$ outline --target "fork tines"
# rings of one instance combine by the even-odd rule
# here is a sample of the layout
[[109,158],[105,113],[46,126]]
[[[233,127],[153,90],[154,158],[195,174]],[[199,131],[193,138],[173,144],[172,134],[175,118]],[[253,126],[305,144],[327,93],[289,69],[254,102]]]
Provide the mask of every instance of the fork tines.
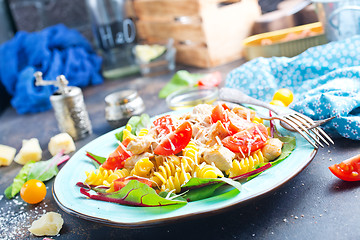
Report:
[[[317,145],[324,147],[324,146],[321,142],[321,141],[325,143],[325,144],[329,146],[329,142],[332,144],[334,144],[333,140],[320,128],[318,126],[325,123],[329,121],[334,118],[325,119],[327,120],[318,121],[316,124],[311,118],[299,113],[294,113],[284,116],[282,116],[284,122],[291,126],[296,130],[311,144],[316,148],[318,148]],[[309,136],[316,142],[314,142],[307,136]],[[305,131],[307,135],[304,134]],[[313,134],[309,133],[312,132]]]

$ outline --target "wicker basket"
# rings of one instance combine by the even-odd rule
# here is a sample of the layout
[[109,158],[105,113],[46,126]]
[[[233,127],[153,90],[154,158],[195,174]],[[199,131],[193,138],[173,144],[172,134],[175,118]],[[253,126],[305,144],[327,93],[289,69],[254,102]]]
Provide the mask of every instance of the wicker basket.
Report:
[[219,65],[238,59],[242,57],[242,42],[246,37],[250,35],[254,21],[260,16],[261,12],[257,0],[233,0],[229,1],[221,0],[133,0],[127,2],[128,13],[136,19],[136,24],[139,40],[149,43],[163,41],[169,38],[174,38],[177,54],[176,59],[178,63],[200,67],[213,67]]

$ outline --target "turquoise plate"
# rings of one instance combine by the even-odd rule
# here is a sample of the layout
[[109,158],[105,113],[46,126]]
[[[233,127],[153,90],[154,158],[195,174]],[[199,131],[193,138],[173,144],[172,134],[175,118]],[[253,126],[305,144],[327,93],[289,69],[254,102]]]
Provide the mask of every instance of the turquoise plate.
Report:
[[[182,207],[139,207],[127,206],[106,202],[89,199],[80,193],[79,188],[75,184],[78,182],[83,182],[86,178],[85,171],[92,171],[94,167],[91,162],[85,155],[87,150],[101,156],[106,156],[116,148],[116,140],[114,134],[121,129],[116,129],[92,141],[76,152],[73,156],[59,172],[54,182],[53,189],[53,195],[58,205],[66,212],[75,216],[100,223],[124,228],[148,226],[169,223],[181,219],[204,216],[208,214],[213,214],[221,212],[265,194],[281,186],[302,171],[311,161],[317,151],[305,140],[298,134],[286,132],[286,135],[293,134],[296,138],[297,145],[295,149],[289,157],[279,164],[269,169],[250,181],[243,184],[242,192],[232,191],[206,199],[189,203]],[[170,114],[179,114],[185,111],[175,111]],[[287,131],[282,128],[281,131]]]

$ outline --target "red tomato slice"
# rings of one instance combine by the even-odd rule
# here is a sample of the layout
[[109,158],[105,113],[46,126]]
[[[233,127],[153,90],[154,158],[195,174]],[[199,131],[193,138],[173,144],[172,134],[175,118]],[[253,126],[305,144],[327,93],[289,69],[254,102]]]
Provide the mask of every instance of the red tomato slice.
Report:
[[218,72],[215,72],[208,74],[204,77],[198,80],[198,86],[200,87],[204,86],[205,87],[215,87],[219,85],[221,83],[222,79],[221,73],[217,71]]
[[139,178],[135,176],[130,176],[132,177],[127,177],[116,179],[114,182],[114,190],[115,192],[118,191],[127,185],[128,182],[132,180],[136,180],[145,184],[149,186],[150,187],[152,187],[152,182],[149,180],[143,178]]
[[110,170],[120,169],[124,167],[125,161],[128,158],[132,155],[131,152],[126,151],[126,150],[125,146],[121,143],[116,149],[113,153],[111,153],[107,160],[101,165],[104,168]]
[[217,104],[212,111],[211,118],[213,123],[215,123],[218,121],[220,121],[228,131],[230,135],[236,134],[236,133],[240,131],[248,128],[256,124],[254,124],[244,119],[243,119],[235,114],[230,117],[229,116],[228,112],[229,108],[224,104],[220,105],[221,104]]
[[190,141],[192,136],[192,128],[190,123],[189,122],[185,122],[179,126],[174,132],[170,133],[166,136],[164,138],[158,146],[154,149],[154,153],[158,155],[168,156],[170,155],[179,153],[181,150],[185,148]]
[[330,171],[337,177],[345,181],[360,181],[360,154],[344,161],[339,164],[335,164],[329,167]]
[[241,152],[246,156],[250,155],[248,154],[261,148],[266,142],[268,138],[268,134],[267,130],[265,126],[261,124],[256,124],[258,125],[253,126],[246,130],[241,131],[231,136],[227,137],[222,140],[223,145],[233,152],[237,153]]
[[220,121],[222,123],[229,121],[228,117],[223,106],[219,104],[218,104],[213,108],[212,112],[211,117],[213,123],[217,123],[215,122]]
[[153,123],[157,130],[158,134],[163,135],[165,135],[169,133],[174,131],[175,129],[172,119],[170,115],[165,115],[155,120]]

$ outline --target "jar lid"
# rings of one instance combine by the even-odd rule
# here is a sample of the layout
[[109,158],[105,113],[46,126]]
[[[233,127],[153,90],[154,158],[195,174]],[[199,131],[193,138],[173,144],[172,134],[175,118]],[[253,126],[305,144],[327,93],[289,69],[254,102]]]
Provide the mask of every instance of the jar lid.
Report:
[[115,92],[106,96],[105,98],[105,102],[107,106],[117,106],[126,104],[134,100],[138,97],[138,94],[136,90],[126,89],[127,90],[123,90]]

